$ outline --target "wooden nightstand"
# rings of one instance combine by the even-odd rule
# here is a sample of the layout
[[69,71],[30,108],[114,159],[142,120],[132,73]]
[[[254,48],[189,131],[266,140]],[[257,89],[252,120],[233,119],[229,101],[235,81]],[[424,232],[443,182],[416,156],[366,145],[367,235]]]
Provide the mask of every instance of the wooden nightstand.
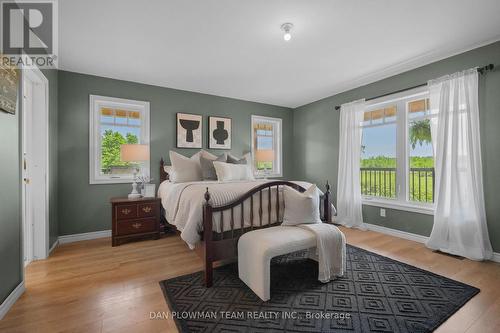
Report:
[[160,236],[160,198],[140,198],[136,199],[120,198],[112,198],[110,201],[112,205],[112,246],[116,246],[126,241],[136,239],[151,238],[158,239]]

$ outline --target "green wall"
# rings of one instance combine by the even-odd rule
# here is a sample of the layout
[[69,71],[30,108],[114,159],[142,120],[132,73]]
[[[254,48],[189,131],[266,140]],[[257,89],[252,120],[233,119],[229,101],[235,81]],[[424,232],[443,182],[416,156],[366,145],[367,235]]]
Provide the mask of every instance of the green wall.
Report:
[[[321,184],[327,179],[336,187],[338,166],[339,112],[333,108],[337,105],[362,98],[368,98],[424,83],[428,80],[465,69],[492,63],[497,66],[497,70],[481,77],[479,89],[482,152],[485,199],[489,233],[494,250],[500,253],[500,206],[498,202],[498,190],[500,186],[500,69],[500,41],[492,44],[440,61],[361,87],[326,98],[298,108],[294,110],[293,155],[301,157],[294,160],[294,177]],[[366,222],[427,236],[432,229],[432,216],[387,209],[387,218],[380,217],[378,207],[363,206],[364,221]]]
[[[177,112],[204,114],[203,147],[207,146],[207,115],[232,117],[232,153],[239,155],[249,151],[251,138],[250,123],[252,114],[283,118],[283,135],[284,177],[291,176],[293,163],[292,144],[293,113],[291,109],[221,97],[93,76],[63,71],[59,71],[58,80],[58,143],[58,207],[59,235],[65,235],[111,229],[111,211],[108,199],[115,196],[124,196],[130,192],[130,184],[96,185],[89,185],[89,94],[149,101],[151,116],[151,174],[157,184],[159,179],[159,161],[162,156],[168,159],[168,150],[176,150],[175,116]],[[197,150],[182,149],[177,150],[189,156]]]
[[15,115],[13,115],[0,111],[0,156],[2,156],[0,167],[0,173],[2,176],[2,185],[0,193],[0,265],[1,269],[0,278],[0,304],[4,301],[7,296],[15,289],[22,279],[22,267],[21,226],[21,195],[20,190],[21,186],[20,179],[20,113],[18,109]]

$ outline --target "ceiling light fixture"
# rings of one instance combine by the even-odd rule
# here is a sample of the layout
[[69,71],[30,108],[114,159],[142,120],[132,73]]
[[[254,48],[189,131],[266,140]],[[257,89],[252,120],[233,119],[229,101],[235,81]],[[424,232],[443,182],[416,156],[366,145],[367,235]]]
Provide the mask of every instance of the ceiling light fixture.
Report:
[[290,32],[293,27],[293,24],[291,23],[285,23],[281,25],[281,30],[285,31],[284,32],[283,38],[285,41],[289,41],[291,38],[292,37]]

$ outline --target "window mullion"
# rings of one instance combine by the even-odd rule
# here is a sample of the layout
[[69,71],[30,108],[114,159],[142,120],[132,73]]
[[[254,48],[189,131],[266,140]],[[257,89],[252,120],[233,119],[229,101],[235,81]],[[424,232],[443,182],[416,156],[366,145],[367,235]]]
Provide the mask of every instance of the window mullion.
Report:
[[408,165],[406,157],[407,153],[407,149],[406,138],[407,134],[406,117],[406,104],[404,100],[402,101],[398,101],[397,106],[397,152],[396,159],[397,163],[396,182],[397,200],[402,202],[406,202],[407,177],[406,177]]

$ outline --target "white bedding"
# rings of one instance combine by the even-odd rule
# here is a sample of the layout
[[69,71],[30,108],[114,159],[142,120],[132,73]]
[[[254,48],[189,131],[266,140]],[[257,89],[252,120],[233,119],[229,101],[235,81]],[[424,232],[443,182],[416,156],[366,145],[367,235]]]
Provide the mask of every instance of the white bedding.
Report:
[[[210,192],[212,205],[217,206],[227,204],[253,188],[268,181],[264,180],[257,180],[253,181],[232,181],[228,182],[212,181],[200,181],[181,183],[174,183],[167,181],[162,182],[158,190],[158,195],[161,199],[162,205],[165,210],[165,216],[168,222],[176,227],[181,233],[181,237],[188,245],[192,250],[200,240],[200,233],[203,229],[202,224],[202,209],[204,201],[204,196],[207,186]],[[271,223],[276,223],[276,189],[274,186],[271,192]],[[268,193],[266,189],[263,193],[263,214],[262,225],[268,224]],[[254,195],[254,203],[253,207],[254,213],[254,225],[260,224],[259,215],[259,197],[258,193]],[[244,204],[244,226],[251,226],[250,211],[250,199]],[[241,227],[241,208],[238,206],[234,208],[234,228],[237,229]],[[225,211],[223,220],[224,224],[222,228],[225,231],[231,230],[231,226],[230,211]],[[220,213],[214,213],[214,223],[213,230],[217,232],[221,232],[220,221]],[[283,209],[283,196],[280,192],[280,209],[279,216],[282,221]],[[303,182],[294,182],[308,189],[311,183]]]

